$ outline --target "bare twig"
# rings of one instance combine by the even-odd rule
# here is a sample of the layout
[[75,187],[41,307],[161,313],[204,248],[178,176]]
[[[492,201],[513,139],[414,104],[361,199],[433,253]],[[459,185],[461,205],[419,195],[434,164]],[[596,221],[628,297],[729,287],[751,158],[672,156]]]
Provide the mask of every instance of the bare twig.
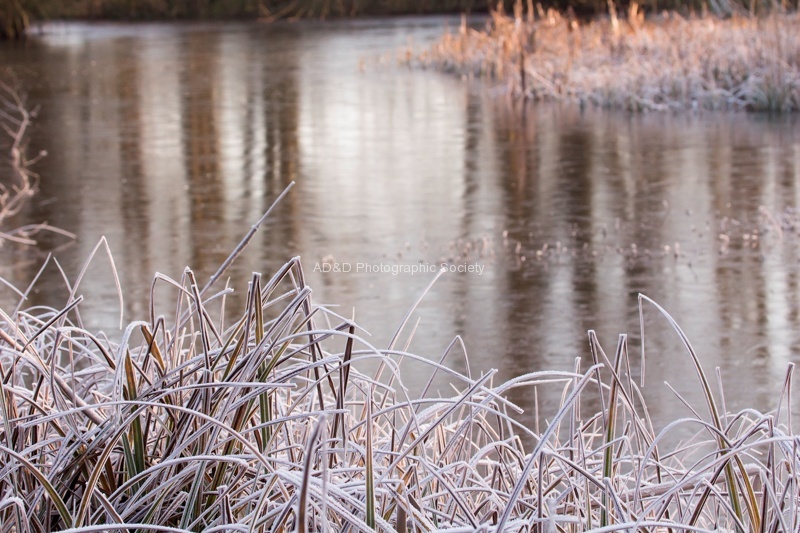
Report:
[[[37,242],[33,237],[42,231],[47,231],[75,239],[74,234],[51,226],[45,222],[20,226],[10,229],[6,228],[9,219],[15,216],[24,208],[28,201],[38,190],[38,175],[31,170],[31,166],[45,156],[46,152],[42,151],[29,160],[25,153],[28,129],[36,112],[28,109],[24,96],[10,84],[0,80],[0,126],[11,142],[7,147],[8,159],[7,177],[3,176],[0,180],[0,247],[5,241],[34,246]],[[2,142],[4,153],[6,148]]]

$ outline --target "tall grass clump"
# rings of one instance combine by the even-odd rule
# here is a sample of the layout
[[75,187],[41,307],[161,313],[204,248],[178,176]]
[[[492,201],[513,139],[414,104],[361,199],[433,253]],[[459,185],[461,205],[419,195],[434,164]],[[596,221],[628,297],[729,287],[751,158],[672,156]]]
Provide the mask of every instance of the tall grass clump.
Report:
[[[617,17],[615,10],[606,18],[585,23],[570,15],[544,9],[528,0],[526,9],[519,0],[512,17],[495,10],[484,30],[473,30],[463,23],[458,33],[449,33],[423,52],[406,51],[402,60],[468,77],[488,79],[517,96],[534,100],[569,100],[585,104],[638,111],[695,108],[718,109],[744,109],[756,111],[800,111],[800,14],[775,11],[763,17],[750,16],[736,9],[725,18],[709,15],[684,17],[674,11],[645,19],[637,3],[631,3],[626,17]],[[726,13],[732,9],[729,2],[716,10]]]
[[[251,276],[243,309],[233,310],[225,302],[230,289],[212,289],[229,262],[203,287],[189,269],[178,280],[156,274],[151,288],[151,315],[130,323],[117,343],[80,326],[80,276],[70,286],[70,297],[64,309],[37,308],[0,311],[0,530],[5,532],[288,531],[496,531],[796,531],[800,524],[800,439],[791,431],[791,367],[773,413],[727,413],[712,389],[696,355],[677,326],[707,398],[707,406],[688,406],[690,415],[655,433],[639,387],[631,378],[627,338],[622,335],[615,351],[606,355],[592,331],[589,335],[590,366],[569,372],[538,370],[497,385],[491,372],[475,378],[449,369],[444,358],[460,344],[456,340],[436,362],[397,348],[400,330],[388,348],[379,349],[360,337],[357,325],[324,307],[314,307],[299,259],[292,259],[270,277]],[[519,410],[505,398],[516,387],[558,387],[564,392],[557,413],[529,428],[518,420]],[[427,365],[431,376],[445,374],[454,387],[448,396],[434,396],[426,386],[420,396],[411,396],[401,382],[405,360]],[[664,440],[675,428],[690,428],[695,437],[682,445],[665,448]],[[665,311],[643,296],[640,304],[661,313],[674,325]],[[584,413],[587,397],[602,407],[595,413]],[[155,315],[166,299],[174,309],[166,316]]]

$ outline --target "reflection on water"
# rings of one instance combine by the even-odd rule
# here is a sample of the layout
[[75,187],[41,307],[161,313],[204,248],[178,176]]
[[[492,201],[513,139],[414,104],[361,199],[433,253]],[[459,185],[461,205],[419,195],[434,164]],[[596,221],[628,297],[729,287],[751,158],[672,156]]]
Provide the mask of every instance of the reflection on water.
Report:
[[[513,106],[501,96],[442,75],[376,65],[376,58],[413,39],[420,44],[440,34],[444,18],[325,23],[194,25],[60,25],[24,44],[2,44],[0,63],[11,66],[41,110],[30,150],[47,149],[50,155],[36,167],[42,176],[41,192],[26,216],[75,232],[81,239],[56,257],[72,279],[101,236],[107,237],[120,273],[126,319],[146,317],[150,282],[155,271],[178,278],[187,264],[203,279],[210,275],[284,187],[295,179],[298,185],[229,273],[242,294],[252,271],[271,272],[295,254],[302,256],[317,303],[335,304],[373,334],[371,342],[382,347],[433,275],[363,272],[364,266],[435,265],[443,261],[482,267],[482,273],[447,274],[435,285],[418,310],[420,320],[409,349],[436,358],[456,334],[464,337],[473,373],[496,367],[504,378],[535,370],[572,368],[579,357],[588,365],[586,329],[595,329],[610,352],[620,332],[632,333],[631,351],[639,352],[637,293],[642,292],[660,302],[683,325],[709,370],[720,366],[730,408],[773,409],[788,361],[800,362],[800,296],[798,292],[798,238],[789,231],[781,238],[766,213],[776,216],[799,205],[800,136],[796,118],[735,115],[629,115],[555,106]],[[666,380],[697,403],[698,397],[687,358],[666,323],[650,308],[646,313],[649,392],[653,417],[662,422],[685,411],[660,382]],[[118,305],[113,279],[100,256],[82,284],[84,322],[112,333],[118,326]],[[31,249],[6,253],[2,275],[21,288],[31,281],[41,260]],[[29,303],[61,307],[69,293],[52,265]],[[542,405],[552,407],[561,393],[540,391]],[[351,266],[350,273],[321,273],[321,265]],[[530,389],[511,399],[531,408]],[[454,355],[449,364],[465,371],[464,359]]]

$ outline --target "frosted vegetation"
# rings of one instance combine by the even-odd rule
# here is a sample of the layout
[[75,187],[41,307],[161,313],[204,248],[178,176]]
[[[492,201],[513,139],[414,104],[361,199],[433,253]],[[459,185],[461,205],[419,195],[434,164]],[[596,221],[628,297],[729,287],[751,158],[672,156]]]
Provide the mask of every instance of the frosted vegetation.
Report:
[[[157,274],[152,282],[150,314],[128,324],[118,343],[81,327],[80,314],[82,273],[68,285],[70,299],[63,309],[19,307],[0,311],[0,530],[6,532],[89,531],[626,531],[638,529],[697,531],[795,531],[800,525],[800,442],[791,428],[792,366],[775,392],[775,411],[730,413],[677,324],[655,303],[641,295],[640,312],[657,313],[679,335],[695,368],[697,386],[705,393],[706,405],[687,405],[688,416],[655,431],[638,384],[632,378],[626,335],[608,355],[590,330],[586,368],[577,360],[573,372],[538,371],[497,385],[492,372],[478,376],[454,372],[448,362],[466,355],[458,337],[436,360],[405,352],[399,340],[407,337],[413,307],[386,348],[378,348],[363,339],[357,325],[326,308],[314,306],[299,259],[292,259],[269,278],[254,273],[247,286],[247,304],[240,310],[225,305],[230,288],[215,288],[227,268],[258,230],[265,214],[204,287],[188,268],[177,281]],[[520,423],[519,409],[505,398],[509,390],[523,386],[534,396],[539,387],[559,387],[563,392],[560,410],[549,420],[535,415],[534,428]],[[426,365],[432,380],[444,376],[454,386],[447,395],[427,388],[412,397],[403,385],[404,360]],[[695,435],[678,446],[664,441],[677,427]],[[166,317],[154,313],[166,301],[174,308]],[[601,405],[597,412],[584,412],[587,404]]]
[[626,17],[611,16],[585,23],[572,16],[527,3],[527,9],[519,1],[512,17],[496,11],[482,30],[470,29],[464,21],[457,33],[449,33],[426,50],[407,49],[400,57],[404,62],[450,72],[467,77],[483,78],[520,97],[536,100],[561,100],[634,111],[684,109],[738,109],[788,112],[800,109],[800,14],[775,11],[763,17],[750,16],[739,8],[725,19],[714,15],[683,16],[674,11],[645,18],[637,3],[631,3]]

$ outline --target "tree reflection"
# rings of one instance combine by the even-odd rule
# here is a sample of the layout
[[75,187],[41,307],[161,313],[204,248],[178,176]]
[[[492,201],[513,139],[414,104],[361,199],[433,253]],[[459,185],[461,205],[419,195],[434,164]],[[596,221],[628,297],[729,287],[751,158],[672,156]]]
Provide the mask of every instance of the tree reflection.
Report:
[[[797,121],[743,116],[636,116],[554,105],[516,105],[450,78],[400,69],[357,70],[363,51],[378,44],[389,50],[410,29],[385,28],[376,22],[378,30],[353,31],[351,25],[232,25],[223,27],[142,25],[134,35],[116,28],[84,29],[65,37],[41,36],[22,49],[0,49],[0,61],[15,66],[42,110],[31,150],[47,149],[51,154],[35,168],[42,176],[41,193],[31,205],[31,220],[44,220],[81,236],[75,247],[58,258],[71,280],[101,236],[107,236],[120,268],[129,318],[142,318],[153,271],[179,278],[186,264],[197,270],[199,282],[208,277],[291,179],[299,184],[229,273],[240,289],[254,270],[268,274],[294,254],[303,254],[307,270],[327,255],[343,260],[405,264],[471,256],[487,269],[483,276],[449,275],[441,280],[419,310],[424,319],[411,348],[435,358],[455,333],[463,335],[475,369],[498,367],[503,378],[537,370],[573,368],[576,356],[588,360],[586,329],[596,329],[604,346],[613,348],[618,332],[631,332],[634,351],[639,330],[636,296],[641,291],[662,303],[685,328],[710,369],[718,365],[741,391],[741,402],[767,401],[768,388],[745,386],[747,376],[780,381],[786,362],[797,361],[800,319],[798,252],[788,228],[783,239],[763,221],[762,204],[778,219],[785,208],[799,205]],[[380,346],[430,278],[383,275],[323,276],[312,272],[308,277],[319,301],[342,304],[346,316],[355,305]],[[687,367],[674,333],[648,312],[648,345],[654,416],[671,410],[660,381],[684,382]],[[114,284],[102,260],[81,287],[96,309],[81,311],[91,327],[116,328]],[[68,292],[53,266],[28,304],[63,305]],[[26,286],[36,273],[10,253],[3,274],[18,286]],[[561,392],[540,393],[543,408],[557,404]],[[511,399],[531,408],[531,392],[522,388]]]

